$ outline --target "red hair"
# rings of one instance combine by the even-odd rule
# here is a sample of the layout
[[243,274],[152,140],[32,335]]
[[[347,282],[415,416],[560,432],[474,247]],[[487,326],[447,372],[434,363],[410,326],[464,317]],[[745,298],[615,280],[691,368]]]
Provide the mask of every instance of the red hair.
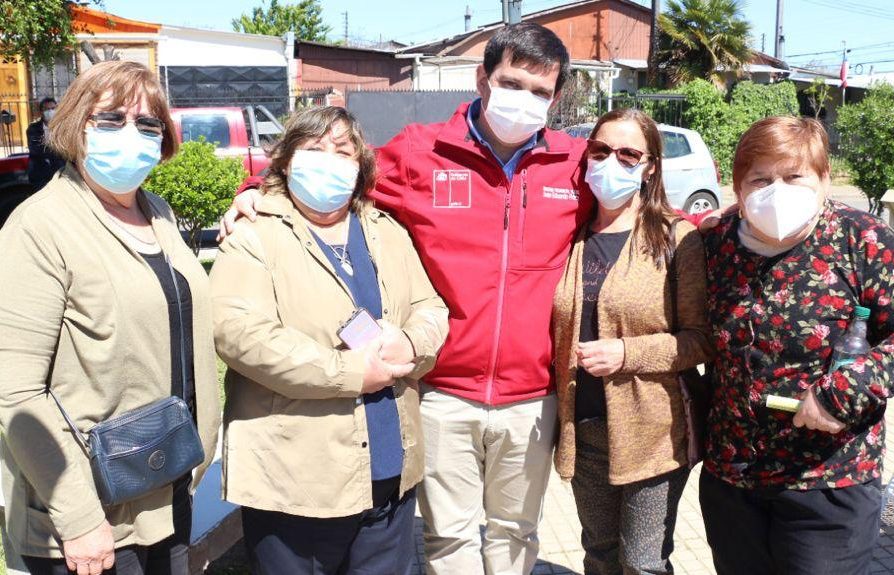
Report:
[[828,136],[822,124],[815,119],[789,116],[767,117],[754,123],[741,137],[736,150],[733,166],[733,186],[736,191],[740,190],[744,177],[758,159],[767,158],[774,158],[781,162],[787,161],[798,166],[804,165],[814,170],[821,179],[827,177],[830,173]]

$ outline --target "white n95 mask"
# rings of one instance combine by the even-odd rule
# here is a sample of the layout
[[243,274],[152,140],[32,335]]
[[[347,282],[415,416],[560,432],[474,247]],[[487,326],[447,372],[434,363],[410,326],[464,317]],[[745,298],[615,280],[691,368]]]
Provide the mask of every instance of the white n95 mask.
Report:
[[549,107],[552,101],[535,95],[531,92],[526,90],[514,90],[491,86],[489,99],[484,114],[488,125],[499,140],[503,143],[511,145],[524,143],[546,125]]
[[809,187],[789,184],[777,181],[750,194],[744,201],[745,216],[750,225],[767,236],[778,240],[782,240],[799,232],[815,217],[818,211],[817,193]]

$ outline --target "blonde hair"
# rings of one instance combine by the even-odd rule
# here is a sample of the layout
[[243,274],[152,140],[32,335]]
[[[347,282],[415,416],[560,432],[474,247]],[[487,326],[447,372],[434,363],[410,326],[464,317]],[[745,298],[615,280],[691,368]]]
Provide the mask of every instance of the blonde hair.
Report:
[[740,191],[744,177],[759,158],[776,158],[780,161],[789,161],[794,164],[807,166],[814,170],[821,178],[828,176],[830,172],[828,136],[822,124],[815,119],[789,116],[767,117],[756,122],[742,135],[736,149],[733,166],[733,187],[736,192]]
[[343,108],[331,106],[309,108],[295,113],[287,121],[284,134],[270,151],[271,163],[263,184],[264,193],[288,194],[288,169],[294,153],[307,141],[321,137],[329,133],[335,124],[344,122],[349,137],[356,150],[355,158],[359,164],[359,171],[352,199],[352,208],[357,211],[367,193],[374,187],[376,180],[376,166],[374,153],[366,144],[359,124],[352,114]]
[[77,77],[57,106],[56,113],[49,125],[48,145],[66,160],[80,165],[86,154],[84,130],[88,120],[97,104],[107,91],[112,95],[107,110],[115,110],[133,103],[145,94],[151,113],[164,124],[161,152],[163,161],[176,154],[178,142],[165,95],[154,73],[140,63],[126,61],[107,61],[96,64]]

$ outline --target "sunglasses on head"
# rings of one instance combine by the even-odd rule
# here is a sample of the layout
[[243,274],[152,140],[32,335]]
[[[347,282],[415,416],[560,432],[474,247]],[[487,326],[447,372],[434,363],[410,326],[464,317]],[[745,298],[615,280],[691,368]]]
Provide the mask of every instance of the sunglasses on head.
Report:
[[637,166],[641,161],[644,156],[649,156],[646,153],[634,148],[626,147],[613,148],[601,140],[590,139],[588,143],[587,151],[589,158],[598,161],[602,161],[606,159],[613,153],[616,155],[618,162],[627,167],[631,168]]
[[[123,112],[112,111],[108,112],[102,112],[91,115],[88,119],[93,121],[97,129],[111,131],[117,131],[122,129],[128,122],[126,115]],[[150,116],[145,116],[141,115],[133,120],[134,125],[139,133],[146,136],[155,137],[162,137],[165,126],[163,122],[157,118]]]

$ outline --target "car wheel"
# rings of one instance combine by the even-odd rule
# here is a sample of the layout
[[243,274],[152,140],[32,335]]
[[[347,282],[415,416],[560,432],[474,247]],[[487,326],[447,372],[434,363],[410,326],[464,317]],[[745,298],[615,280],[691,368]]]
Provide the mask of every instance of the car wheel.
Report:
[[708,192],[696,192],[687,199],[684,205],[684,211],[690,214],[696,214],[708,211],[716,210],[719,206],[718,202],[714,196]]

